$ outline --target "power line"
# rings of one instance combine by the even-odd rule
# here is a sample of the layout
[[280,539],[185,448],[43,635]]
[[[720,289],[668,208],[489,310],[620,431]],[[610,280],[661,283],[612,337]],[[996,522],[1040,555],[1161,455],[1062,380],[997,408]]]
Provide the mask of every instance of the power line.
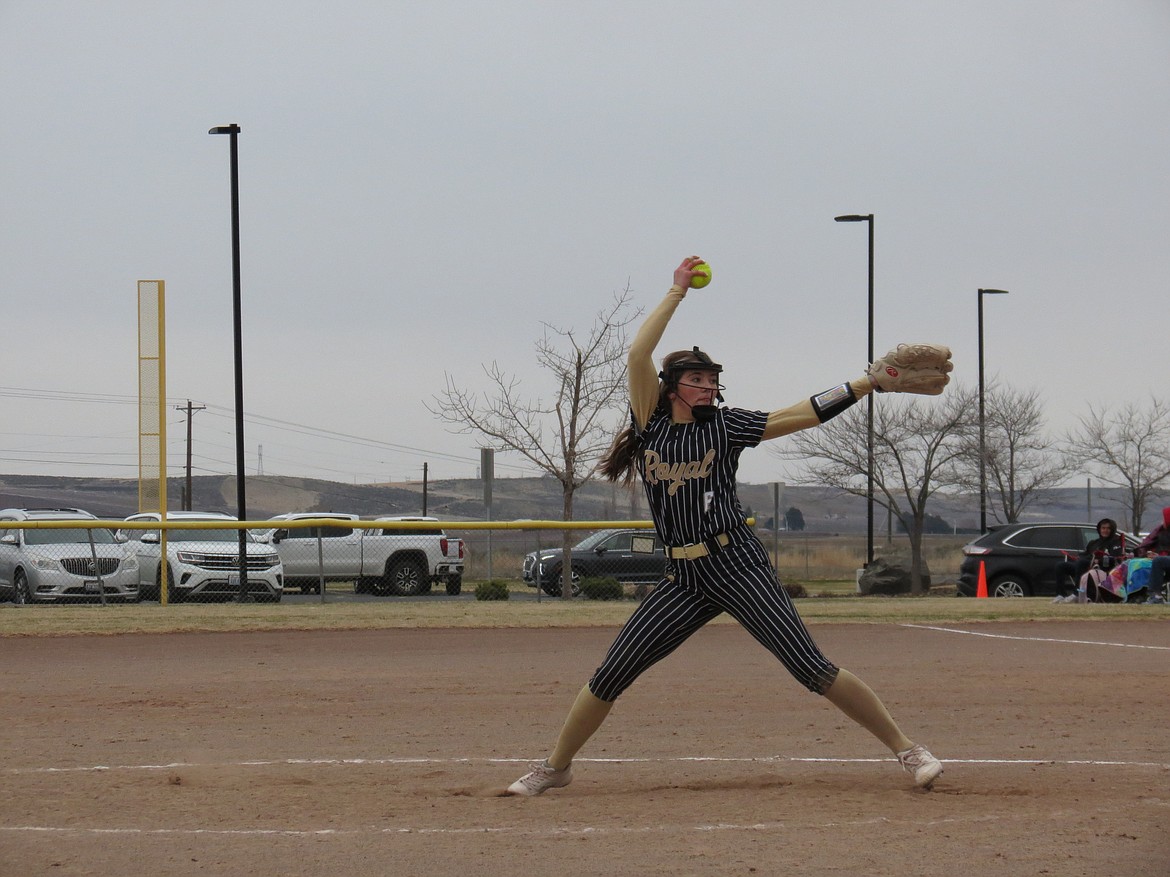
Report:
[[[436,457],[461,462],[476,463],[479,458],[445,453],[432,450],[397,444],[383,440],[370,438],[254,414],[246,415],[246,420],[259,425],[276,426],[295,433],[320,436],[350,443],[417,454],[432,458]],[[224,412],[223,417],[231,413],[231,409],[214,405],[208,405],[209,410]]]
[[[299,423],[249,412],[244,419],[252,424],[294,434],[305,435],[358,446],[392,451],[429,460],[442,460],[474,466],[478,464],[478,457],[441,452]],[[134,395],[97,393],[0,386],[0,397],[19,398],[55,402],[138,405],[139,399]],[[1,433],[10,436],[74,439],[117,438],[117,435],[103,436],[53,435],[25,433]],[[213,416],[234,418],[234,408],[208,403],[195,410],[206,410]],[[499,468],[531,475],[531,467],[516,464],[498,463]],[[0,457],[1,462],[57,462],[37,459],[11,459]],[[345,474],[347,470],[336,470],[316,464],[311,465],[318,470]],[[178,410],[185,410],[190,400],[173,405]],[[71,452],[50,452],[38,447],[37,452],[66,454]],[[98,465],[75,460],[76,465]],[[123,467],[137,464],[111,464],[106,465]],[[167,404],[177,403],[176,399],[168,399]],[[216,462],[228,465],[226,461],[212,460]],[[122,433],[121,437],[128,438],[128,433]]]
[[75,391],[40,390],[31,388],[9,387],[0,387],[0,396],[53,401],[88,402],[104,404],[130,404],[137,405],[139,397],[120,394],[87,393]]

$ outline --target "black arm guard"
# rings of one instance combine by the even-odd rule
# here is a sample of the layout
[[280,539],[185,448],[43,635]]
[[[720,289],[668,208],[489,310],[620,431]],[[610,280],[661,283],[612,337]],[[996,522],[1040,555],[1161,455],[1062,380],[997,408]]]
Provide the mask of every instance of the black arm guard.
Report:
[[838,415],[858,402],[855,392],[848,382],[810,397],[810,402],[821,423],[825,422]]

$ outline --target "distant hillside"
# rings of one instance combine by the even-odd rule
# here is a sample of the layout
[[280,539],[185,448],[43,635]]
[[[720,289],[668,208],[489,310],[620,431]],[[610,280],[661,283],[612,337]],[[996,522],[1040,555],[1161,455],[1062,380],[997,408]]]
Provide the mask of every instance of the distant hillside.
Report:
[[[421,482],[361,485],[285,476],[252,476],[245,479],[248,518],[263,519],[279,513],[298,511],[339,511],[366,516],[425,513],[447,520],[485,520],[483,483],[477,479],[437,481],[424,486]],[[138,511],[137,480],[0,475],[0,507],[77,507],[105,518],[118,519]],[[785,486],[780,499],[781,516],[791,505],[800,509],[809,532],[862,534],[866,529],[866,500],[824,488]],[[560,485],[551,477],[498,479],[493,483],[492,516],[493,520],[563,519]],[[1127,522],[1120,490],[1094,488],[1090,497],[1086,489],[1051,489],[1027,512],[1027,520],[1095,520],[1106,515]],[[577,491],[573,512],[576,520],[644,519],[647,515],[640,489],[631,491],[605,482],[594,482]],[[192,479],[193,508],[236,512],[236,481],[234,476],[202,476]],[[978,499],[972,495],[936,497],[929,511],[957,529],[972,531],[978,524]],[[740,501],[763,522],[773,516],[775,490],[771,484],[741,484]],[[1170,493],[1153,499],[1144,522],[1146,530],[1159,519],[1158,511],[1170,502]],[[171,509],[181,508],[183,479],[170,479],[167,500]],[[884,534],[887,525],[885,512],[876,507],[875,530]]]

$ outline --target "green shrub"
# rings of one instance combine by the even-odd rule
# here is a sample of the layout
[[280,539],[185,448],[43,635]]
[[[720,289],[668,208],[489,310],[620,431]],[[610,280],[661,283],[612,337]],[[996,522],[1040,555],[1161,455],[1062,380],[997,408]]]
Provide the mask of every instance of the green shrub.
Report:
[[784,583],[782,586],[790,598],[795,599],[808,597],[807,589],[800,583],[795,582],[793,583]]
[[479,583],[475,589],[475,598],[480,601],[491,600],[508,600],[510,595],[506,581],[493,579]]
[[614,577],[590,577],[582,580],[580,584],[580,592],[583,597],[594,600],[622,600],[625,595],[623,585]]

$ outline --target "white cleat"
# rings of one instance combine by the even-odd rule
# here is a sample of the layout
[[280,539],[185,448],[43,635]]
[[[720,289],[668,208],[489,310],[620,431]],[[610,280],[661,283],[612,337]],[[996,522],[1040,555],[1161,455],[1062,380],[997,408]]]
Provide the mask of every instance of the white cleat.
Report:
[[942,763],[936,758],[922,745],[916,745],[903,752],[897,753],[897,758],[902,767],[913,776],[915,784],[921,788],[929,790],[936,779],[943,771]]
[[572,780],[571,765],[562,770],[557,770],[548,765],[547,761],[533,763],[531,771],[523,776],[508,787],[507,794],[522,796],[537,796],[549,789],[567,786]]

